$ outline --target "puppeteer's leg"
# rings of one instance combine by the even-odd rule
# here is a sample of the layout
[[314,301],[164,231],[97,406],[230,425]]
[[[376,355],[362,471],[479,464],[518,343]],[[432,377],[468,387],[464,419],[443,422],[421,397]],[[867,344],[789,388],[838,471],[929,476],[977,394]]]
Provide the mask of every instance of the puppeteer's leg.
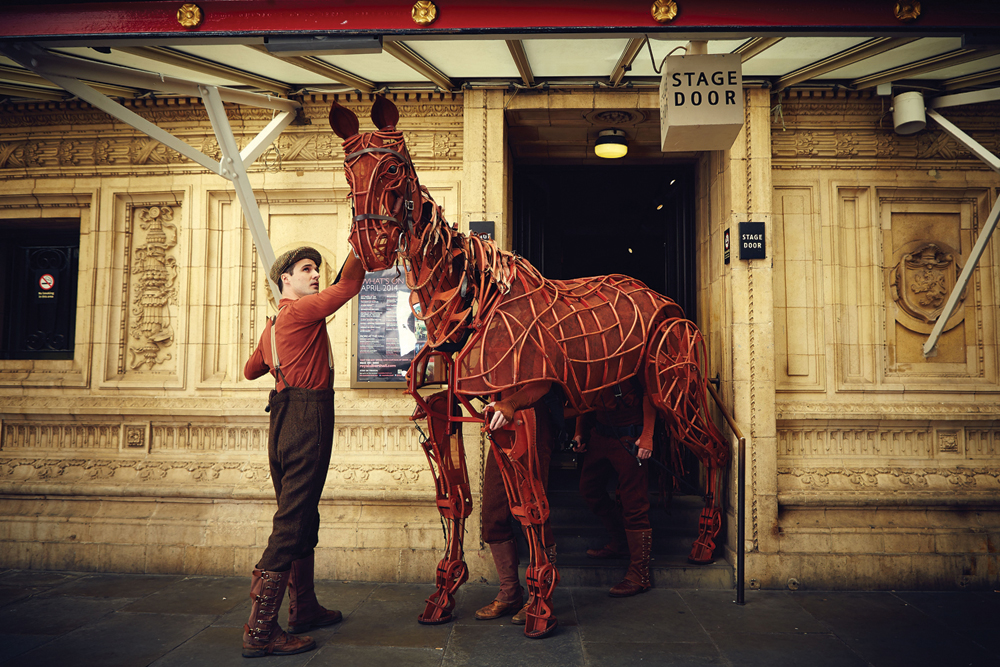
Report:
[[483,480],[483,490],[481,504],[482,526],[482,540],[489,545],[499,579],[500,589],[495,599],[488,605],[478,610],[475,614],[476,620],[492,620],[518,611],[523,605],[523,591],[519,580],[517,547],[513,531],[510,524],[509,506],[502,478],[494,456],[487,452]]
[[560,576],[546,553],[543,529],[549,515],[548,502],[545,493],[535,443],[536,419],[534,410],[524,410],[517,413],[514,423],[514,431],[503,429],[491,433],[492,449],[502,475],[512,514],[522,525],[528,538],[530,557],[526,577],[531,601],[526,612],[525,635],[531,638],[541,638],[549,635],[558,626],[552,605],[552,595]]
[[454,593],[468,578],[468,568],[464,561],[463,541],[465,520],[471,513],[472,505],[460,423],[450,421],[449,414],[455,415],[459,409],[457,402],[444,391],[427,398],[427,410],[418,409],[413,419],[427,417],[429,436],[421,443],[428,459],[435,482],[438,509],[447,527],[446,553],[438,565],[436,575],[436,590],[426,602],[425,609],[418,618],[420,624],[438,624],[450,621],[455,604]]

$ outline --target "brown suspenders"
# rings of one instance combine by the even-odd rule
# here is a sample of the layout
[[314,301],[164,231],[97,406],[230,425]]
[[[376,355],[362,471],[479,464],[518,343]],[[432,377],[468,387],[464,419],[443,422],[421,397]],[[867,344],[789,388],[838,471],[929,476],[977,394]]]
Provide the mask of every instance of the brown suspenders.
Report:
[[[273,367],[280,379],[287,388],[291,387],[284,375],[282,370],[277,351],[275,330],[277,317],[280,315],[281,309],[279,309],[279,313],[271,318],[271,347]],[[333,387],[334,360],[332,352],[332,345],[330,342],[328,332],[325,327],[325,317],[324,319],[323,332],[327,342],[330,373],[330,387]],[[276,390],[277,388],[277,378],[276,379]]]

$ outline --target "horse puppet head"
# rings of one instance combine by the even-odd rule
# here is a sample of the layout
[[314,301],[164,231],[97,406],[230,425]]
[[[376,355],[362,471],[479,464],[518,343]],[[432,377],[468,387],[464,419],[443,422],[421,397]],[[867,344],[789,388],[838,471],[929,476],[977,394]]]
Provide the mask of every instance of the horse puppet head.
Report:
[[383,96],[377,96],[371,111],[371,117],[378,131],[359,133],[359,120],[352,111],[334,102],[330,111],[330,124],[334,131],[343,141],[346,176],[351,189],[354,212],[349,239],[350,244],[367,271],[379,271],[395,265],[397,253],[406,251],[406,240],[421,216],[423,198],[418,180],[401,132],[395,129],[400,115],[395,105]]

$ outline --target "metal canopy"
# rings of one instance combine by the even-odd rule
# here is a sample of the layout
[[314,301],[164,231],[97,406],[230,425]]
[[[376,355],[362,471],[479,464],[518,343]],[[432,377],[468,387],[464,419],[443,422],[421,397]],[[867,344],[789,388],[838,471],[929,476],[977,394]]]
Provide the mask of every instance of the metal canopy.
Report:
[[[82,61],[49,53],[29,42],[0,45],[0,52],[40,76],[155,139],[232,182],[246,218],[261,262],[267,276],[275,258],[247,173],[247,166],[253,163],[293,120],[301,105],[296,101],[188,81],[171,77],[127,70],[119,67]],[[81,78],[200,97],[205,105],[223,157],[218,162],[193,147],[96,90]],[[225,101],[272,109],[279,114],[240,152],[224,108]],[[280,300],[280,293],[275,283],[268,278],[276,304]]]
[[[212,84],[285,95],[297,91],[327,92],[332,86],[367,92],[387,88],[456,90],[466,86],[510,85],[657,86],[656,64],[671,50],[692,40],[709,40],[709,53],[741,53],[745,75],[779,88],[813,85],[866,89],[885,82],[951,91],[970,90],[1000,79],[1000,12],[978,0],[952,0],[946,7],[927,7],[914,18],[904,10],[921,3],[857,0],[823,4],[769,0],[674,1],[677,16],[660,24],[651,16],[651,0],[539,0],[527,6],[522,0],[438,0],[435,19],[428,25],[416,24],[411,3],[337,0],[207,0],[182,6],[199,8],[200,23],[182,26],[178,3],[155,0],[123,2],[13,2],[0,9],[0,43],[28,40],[75,57]],[[42,98],[54,92],[41,81],[24,81],[25,70],[0,58],[0,98],[30,99],[34,87]],[[363,35],[383,49],[360,53],[356,44]],[[268,40],[280,40],[287,58],[267,50]],[[288,52],[289,42],[298,40],[302,47]],[[120,91],[126,97],[148,91]]]

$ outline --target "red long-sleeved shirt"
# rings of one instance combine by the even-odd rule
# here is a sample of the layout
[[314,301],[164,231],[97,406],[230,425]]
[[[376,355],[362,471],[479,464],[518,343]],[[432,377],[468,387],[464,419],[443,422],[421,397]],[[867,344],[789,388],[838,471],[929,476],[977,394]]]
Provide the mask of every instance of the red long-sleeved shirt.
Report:
[[[325,320],[360,292],[364,280],[349,280],[343,277],[339,282],[317,293],[296,299],[284,298],[280,300],[275,336],[282,373],[290,386],[308,389],[324,389],[330,387],[330,373],[328,351],[328,339]],[[276,386],[280,391],[284,386],[273,369],[271,345],[271,323],[269,319],[262,333],[256,349],[245,365],[244,374],[248,380],[256,379],[269,372],[276,377]]]

